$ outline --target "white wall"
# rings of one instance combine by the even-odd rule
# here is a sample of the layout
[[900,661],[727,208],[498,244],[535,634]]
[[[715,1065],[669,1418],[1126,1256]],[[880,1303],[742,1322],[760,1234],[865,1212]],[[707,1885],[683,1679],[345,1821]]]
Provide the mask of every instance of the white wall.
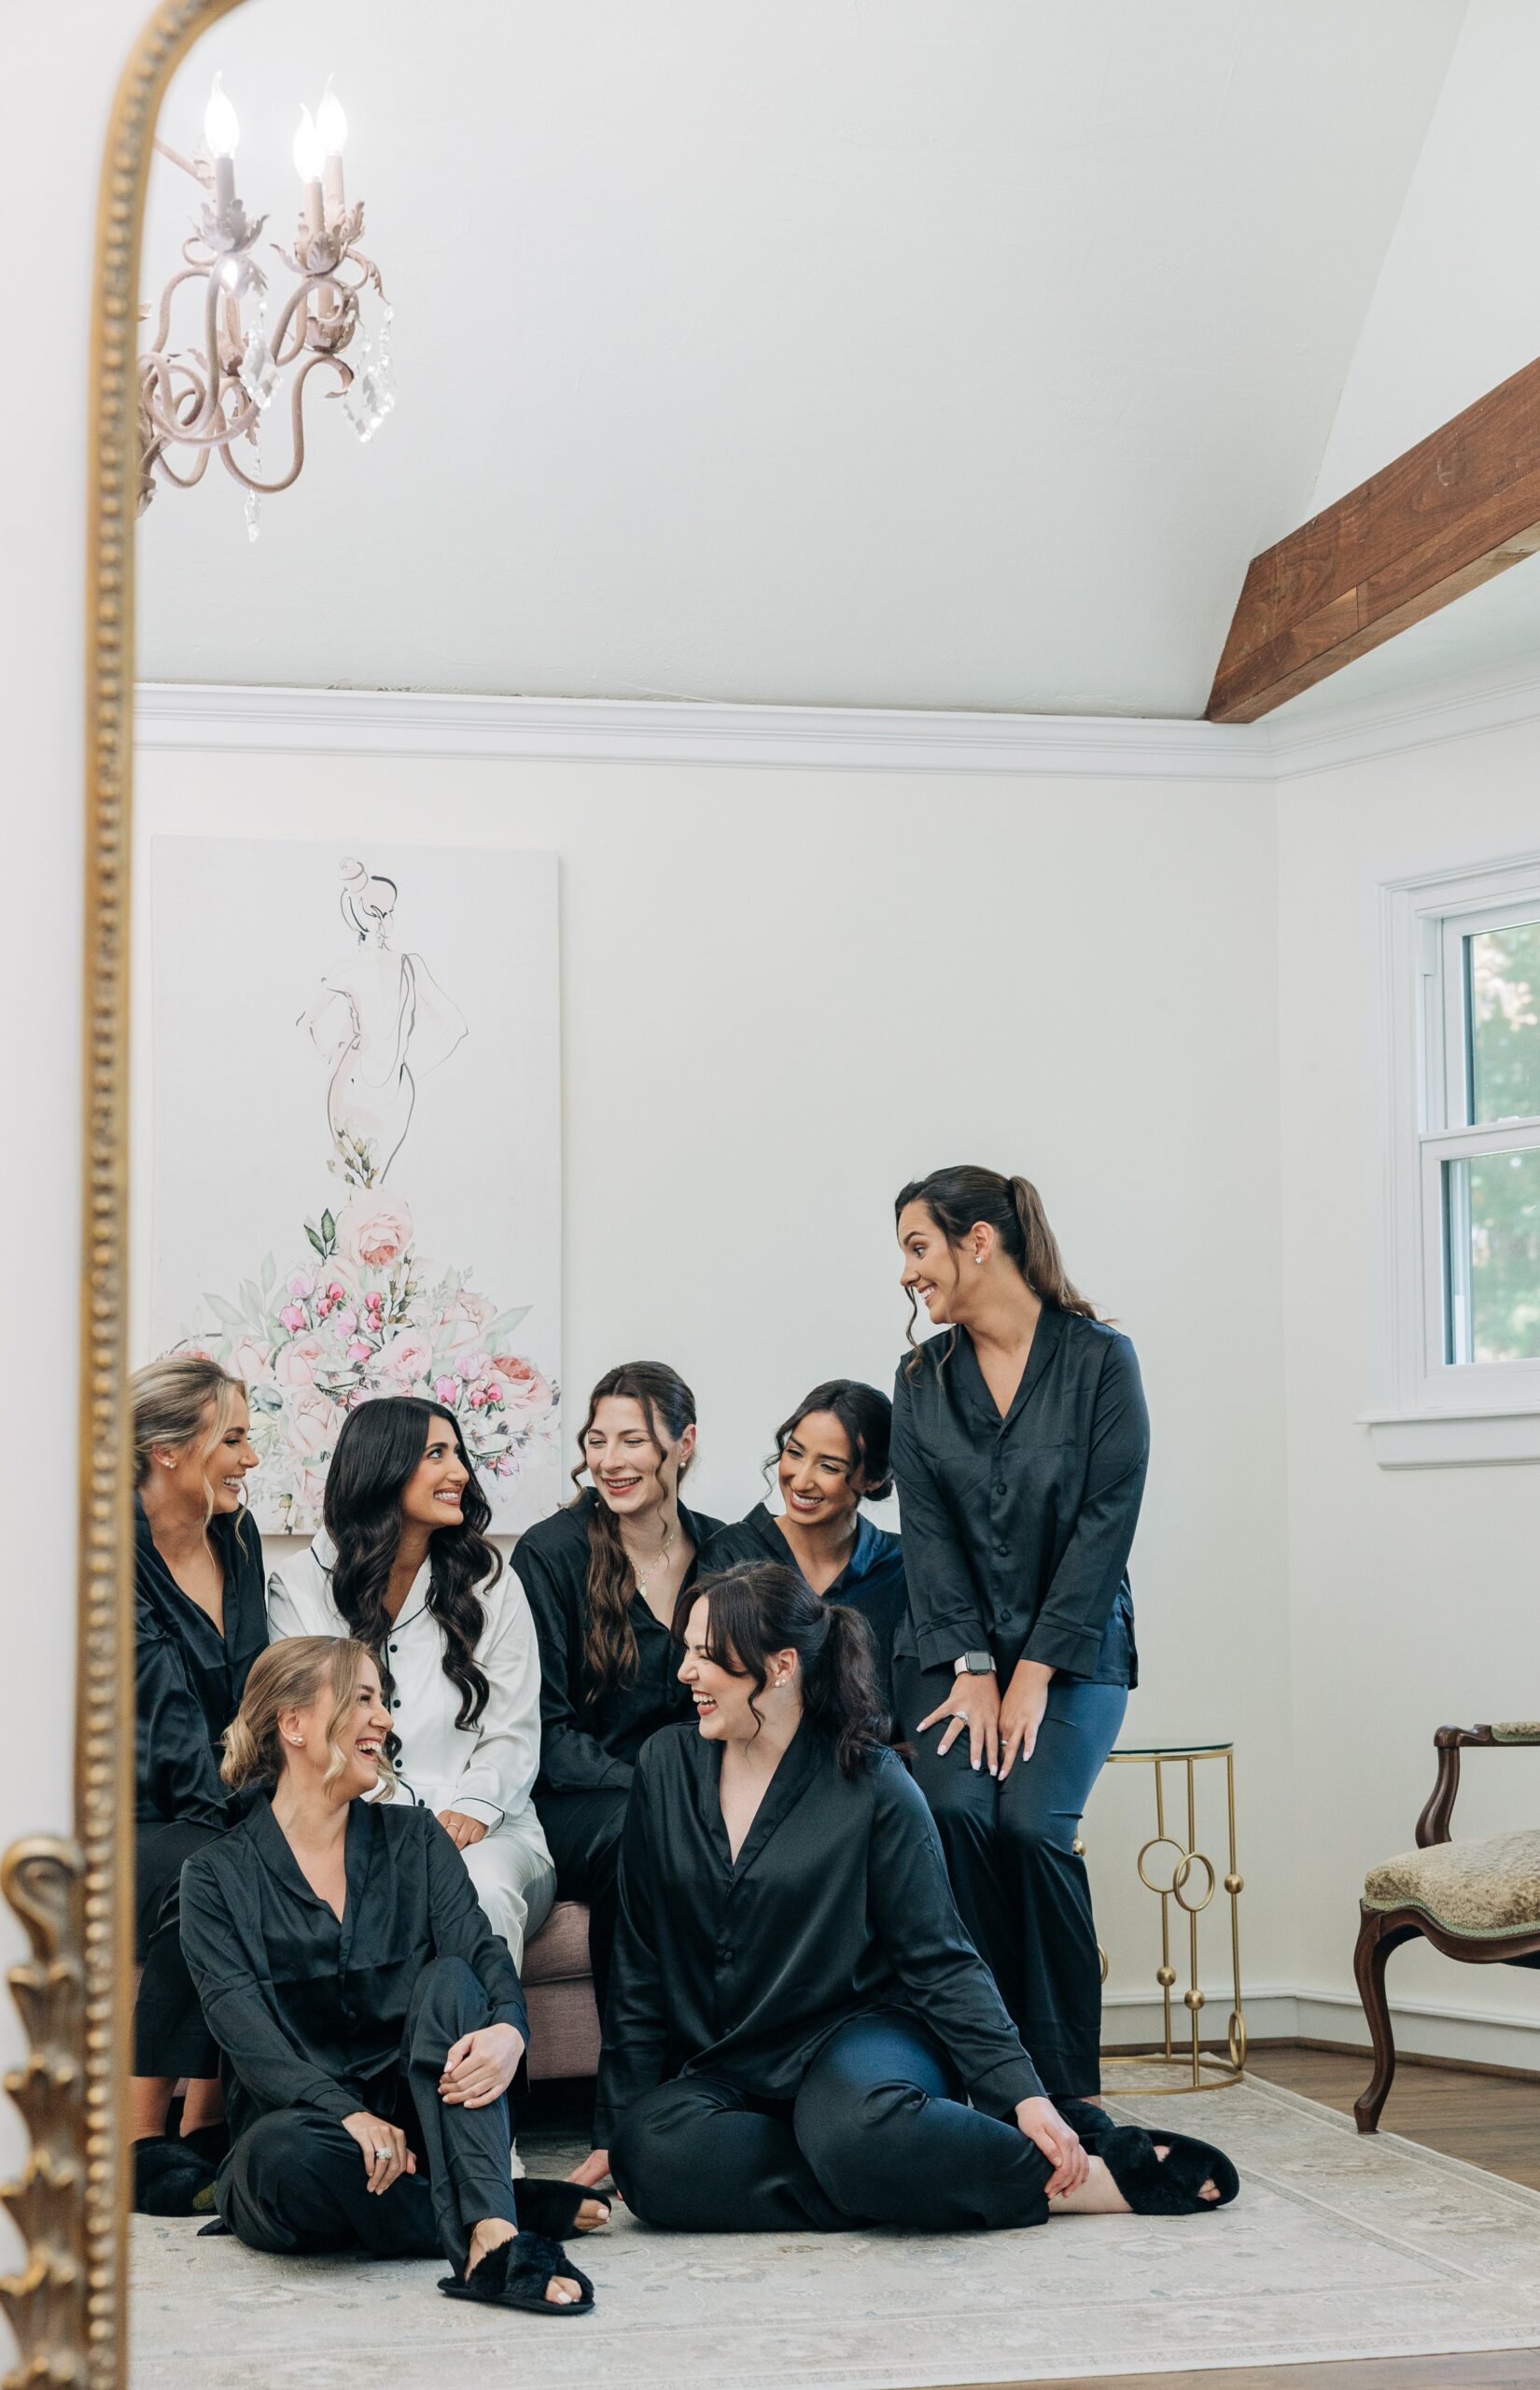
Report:
[[[773,1424],[811,1383],[837,1371],[889,1382],[904,1330],[890,1202],[904,1179],[947,1160],[982,1159],[1038,1179],[1076,1276],[1136,1339],[1155,1415],[1155,1463],[1132,1568],[1147,1669],[1127,1739],[1235,1736],[1239,1745],[1248,1975],[1256,1985],[1286,1981],[1293,1947],[1287,1822],[1276,1794],[1287,1777],[1277,1183],[1273,808],[1268,783],[1199,785],[584,764],[152,752],[139,766],[140,862],[155,830],[552,846],[561,857],[567,1415],[604,1367],[644,1351],[674,1361],[696,1389],[704,1425],[696,1498],[735,1516],[755,1497]],[[1117,1986],[1152,1988],[1154,1902],[1129,1886],[1150,1793],[1129,1769],[1099,1793],[1088,1833]]]
[[[1536,1715],[1540,1685],[1540,1469],[1524,1466],[1380,1469],[1354,1416],[1369,1406],[1369,1316],[1380,1197],[1376,889],[1379,880],[1539,849],[1540,724],[1531,724],[1283,783],[1279,794],[1282,1263],[1288,1430],[1289,1588],[1293,1641],[1295,1782],[1291,1832],[1299,1852],[1299,1980],[1340,2006],[1302,2015],[1303,2031],[1357,2038],[1361,2026],[1351,1972],[1364,1868],[1412,1845],[1415,1821],[1433,1782],[1435,1726]],[[1405,2001],[1528,2023],[1529,2035],[1474,2035],[1424,2017],[1407,2022],[1405,2046],[1533,2066],[1540,1977],[1516,1969],[1457,1967],[1418,1943],[1392,1957],[1388,1981]],[[1540,1752],[1469,1754],[1455,1824],[1466,1835],[1533,1823],[1540,1809]]]

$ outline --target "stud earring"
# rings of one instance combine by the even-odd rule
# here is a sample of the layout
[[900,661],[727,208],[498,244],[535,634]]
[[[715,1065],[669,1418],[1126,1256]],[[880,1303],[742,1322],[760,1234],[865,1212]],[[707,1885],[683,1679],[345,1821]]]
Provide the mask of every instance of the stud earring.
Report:
[[974,1255],[975,1266],[983,1266],[985,1257],[981,1254]]
[[162,1465],[169,1469],[175,1469],[176,1465],[175,1460],[172,1458],[164,1458]]

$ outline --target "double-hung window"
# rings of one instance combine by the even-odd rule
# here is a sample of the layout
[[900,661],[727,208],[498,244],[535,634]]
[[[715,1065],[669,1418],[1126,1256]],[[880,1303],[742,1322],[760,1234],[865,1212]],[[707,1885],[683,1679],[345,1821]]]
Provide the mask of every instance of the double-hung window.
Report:
[[1388,1115],[1387,1246],[1380,1343],[1381,1408],[1370,1414],[1378,1458],[1390,1464],[1540,1458],[1540,857],[1482,870],[1386,888],[1390,1095]]

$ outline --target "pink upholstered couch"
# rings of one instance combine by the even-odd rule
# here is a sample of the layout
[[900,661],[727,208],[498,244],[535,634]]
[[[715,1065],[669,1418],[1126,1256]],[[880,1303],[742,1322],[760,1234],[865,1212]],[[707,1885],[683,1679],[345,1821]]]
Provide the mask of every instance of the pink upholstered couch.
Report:
[[580,1904],[559,1901],[539,1931],[525,1946],[522,1975],[530,2018],[528,2074],[530,2081],[595,2075],[598,2067],[600,2029],[589,1961],[587,1908]]

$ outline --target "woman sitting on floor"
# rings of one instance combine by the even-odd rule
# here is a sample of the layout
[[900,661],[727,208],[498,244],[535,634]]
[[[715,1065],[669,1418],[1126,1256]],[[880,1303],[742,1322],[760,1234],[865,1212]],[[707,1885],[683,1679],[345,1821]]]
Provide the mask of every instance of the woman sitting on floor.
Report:
[[676,2230],[796,2231],[884,2224],[934,2231],[1032,2226],[1057,2213],[1186,2214],[1233,2199],[1239,2184],[1228,2158],[1200,2141],[1119,2126],[1099,2106],[1051,2103],[956,1912],[934,1822],[900,1758],[885,1746],[868,1629],[850,1610],[820,1602],[792,1570],[764,1562],[707,1579],[681,1599],[677,1623],[697,1722],[660,1732],[641,1753],[627,1819],[620,1877],[620,1911],[593,2153],[574,2179],[597,2183],[607,2158],[623,2196],[643,2222]]
[[353,1639],[299,1637],[273,1645],[253,1666],[222,1764],[228,1785],[263,1787],[241,1824],[189,1860],[182,1878],[181,1933],[188,1964],[224,2060],[233,2144],[216,2181],[216,2202],[226,2228],[252,2248],[283,2255],[360,2249],[374,2256],[447,2256],[455,2270],[439,2285],[453,2296],[546,2313],[587,2313],[593,2287],[567,2261],[557,2236],[602,2225],[609,2210],[570,2185],[511,2179],[510,2087],[526,2042],[526,2003],[505,1942],[489,1929],[462,1857],[429,1808],[387,1801],[393,1784],[384,1750],[390,1720],[373,1657]]

